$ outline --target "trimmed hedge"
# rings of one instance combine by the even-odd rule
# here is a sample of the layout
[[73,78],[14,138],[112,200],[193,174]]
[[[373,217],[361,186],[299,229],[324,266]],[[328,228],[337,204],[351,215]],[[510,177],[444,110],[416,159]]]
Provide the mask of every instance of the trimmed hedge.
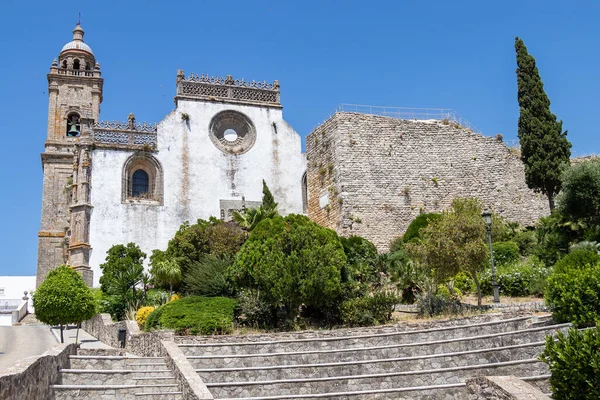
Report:
[[597,254],[589,250],[576,250],[566,256],[557,263],[553,272],[548,279],[548,287],[546,295],[546,301],[553,313],[553,318],[558,322],[570,322],[577,326],[589,326],[595,324],[600,318],[600,265]]
[[233,329],[234,310],[236,306],[236,300],[222,297],[211,297],[188,296],[168,303],[158,308],[148,315],[145,325],[145,331],[156,329],[171,329],[175,330],[177,334],[190,334],[194,335],[199,334],[207,335],[214,334],[224,334],[231,333]]
[[600,374],[598,370],[600,363],[600,327],[581,332],[571,328],[566,336],[561,332],[557,333],[556,342],[554,337],[550,336],[546,337],[546,346],[544,352],[540,355],[540,359],[548,364],[551,372],[550,383],[553,394],[552,398],[556,400],[594,400],[600,398]]

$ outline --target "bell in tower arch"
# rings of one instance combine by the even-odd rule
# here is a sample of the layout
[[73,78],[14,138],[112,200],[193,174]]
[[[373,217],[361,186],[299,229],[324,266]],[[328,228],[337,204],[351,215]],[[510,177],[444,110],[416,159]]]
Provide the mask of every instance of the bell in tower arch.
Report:
[[72,114],[68,116],[67,127],[67,136],[74,137],[76,137],[80,135],[80,129],[79,116],[76,114]]

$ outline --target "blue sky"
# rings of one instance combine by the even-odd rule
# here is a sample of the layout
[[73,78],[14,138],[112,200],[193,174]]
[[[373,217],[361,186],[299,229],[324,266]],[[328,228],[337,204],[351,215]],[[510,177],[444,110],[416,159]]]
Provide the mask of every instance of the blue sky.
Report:
[[284,117],[303,137],[335,111],[339,103],[416,107],[452,108],[490,137],[501,132],[507,140],[516,139],[518,112],[516,92],[514,37],[521,36],[536,59],[554,112],[563,121],[576,156],[599,152],[600,138],[597,134],[600,103],[600,2],[592,1],[382,1],[186,1],[32,1],[2,0],[0,7],[0,130],[3,139],[0,148],[0,177],[3,187],[0,205],[3,227],[0,233],[0,275],[35,275],[41,203],[42,172],[40,158],[47,130],[47,74],[52,61],[71,38],[79,10],[86,42],[92,47],[105,78],[101,119],[124,120],[133,111],[139,121],[158,122],[174,108],[176,70],[258,80],[280,80]]

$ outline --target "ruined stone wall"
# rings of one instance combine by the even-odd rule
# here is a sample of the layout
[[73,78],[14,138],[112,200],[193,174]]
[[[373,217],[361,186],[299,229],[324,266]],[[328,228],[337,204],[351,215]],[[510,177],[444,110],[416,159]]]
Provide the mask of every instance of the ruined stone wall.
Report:
[[[394,238],[403,234],[410,222],[422,212],[439,212],[447,208],[455,197],[475,197],[481,199],[485,205],[509,220],[531,225],[540,217],[549,214],[547,200],[527,188],[524,177],[524,168],[516,153],[500,141],[471,132],[450,122],[442,121],[410,121],[378,116],[353,113],[336,113],[332,118],[318,128],[307,137],[307,179],[309,187],[309,217],[322,225],[333,228],[343,236],[360,235],[370,240],[382,251],[386,251]],[[319,206],[319,196],[329,192],[329,208]]]

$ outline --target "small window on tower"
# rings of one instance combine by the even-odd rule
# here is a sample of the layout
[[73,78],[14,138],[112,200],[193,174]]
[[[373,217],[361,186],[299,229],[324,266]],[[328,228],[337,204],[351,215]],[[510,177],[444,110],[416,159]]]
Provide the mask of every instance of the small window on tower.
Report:
[[67,121],[66,132],[66,136],[73,137],[77,137],[80,135],[81,131],[80,122],[80,118],[78,114],[74,113],[68,115]]
[[63,60],[62,63],[62,68],[65,69],[67,68],[67,60]]
[[143,198],[148,197],[149,191],[149,178],[147,172],[141,169],[138,169],[133,173],[132,178],[132,194],[131,192],[133,198]]
[[73,69],[75,70],[79,70],[80,68],[80,63],[79,59],[75,59],[73,63]]

